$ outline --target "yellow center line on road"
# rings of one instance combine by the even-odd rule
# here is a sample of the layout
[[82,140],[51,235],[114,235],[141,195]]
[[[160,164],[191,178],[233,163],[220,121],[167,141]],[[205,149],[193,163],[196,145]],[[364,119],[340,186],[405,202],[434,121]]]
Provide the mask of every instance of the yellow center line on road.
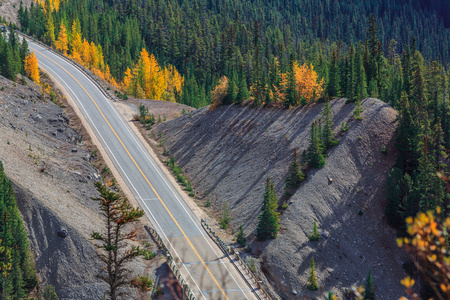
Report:
[[226,294],[206,264],[203,260],[194,246],[181,227],[174,217],[153,186],[149,180],[143,172],[120,138],[116,132],[112,127],[100,108],[92,97],[78,80],[64,68],[62,66],[40,52],[39,54],[45,57],[52,62],[57,65],[74,79],[86,93],[97,108],[100,113],[124,149],[148,184],[156,195],[159,200],[178,228],[181,232],[196,255],[222,293],[225,299],[229,300]]

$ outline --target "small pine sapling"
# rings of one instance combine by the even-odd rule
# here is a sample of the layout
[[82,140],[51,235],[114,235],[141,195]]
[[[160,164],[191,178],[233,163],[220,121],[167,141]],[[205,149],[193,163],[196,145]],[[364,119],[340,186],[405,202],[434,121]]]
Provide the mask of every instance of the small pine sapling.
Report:
[[349,127],[349,125],[344,122],[346,121],[342,121],[340,130],[342,133],[346,133],[344,132],[348,131]]
[[307,283],[307,288],[310,290],[318,290],[319,288],[318,281],[315,272],[315,267],[314,258],[312,257],[309,269],[309,275]]
[[239,229],[237,236],[237,242],[239,243],[240,247],[245,247],[246,245],[246,239],[244,233],[242,224],[241,226],[240,224]]
[[367,277],[364,294],[364,300],[375,300],[375,289],[372,275],[371,274],[370,269]]
[[355,108],[353,112],[353,114],[356,120],[361,120],[365,119],[361,116],[361,114],[363,111],[362,105],[361,104],[361,100],[358,99],[356,102]]
[[313,231],[310,237],[309,238],[310,241],[316,241],[320,240],[321,235],[320,234],[318,231],[317,225],[315,220],[314,222],[313,229]]
[[302,170],[299,161],[297,152],[297,148],[294,148],[294,150],[291,165],[290,163],[288,176],[285,180],[285,191],[288,192],[290,188],[297,188],[300,184],[301,182],[305,180],[305,175]]
[[226,201],[223,202],[222,213],[222,217],[220,223],[220,228],[225,229],[227,229],[228,225],[229,224],[231,220],[228,207]]

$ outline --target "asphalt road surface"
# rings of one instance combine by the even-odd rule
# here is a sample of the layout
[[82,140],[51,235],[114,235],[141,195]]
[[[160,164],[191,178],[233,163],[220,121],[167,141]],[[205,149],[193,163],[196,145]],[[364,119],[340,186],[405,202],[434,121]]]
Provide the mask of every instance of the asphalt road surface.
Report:
[[100,141],[121,175],[155,228],[161,236],[169,249],[180,271],[197,299],[255,299],[255,295],[230,260],[205,233],[201,226],[200,222],[171,183],[165,176],[153,158],[111,102],[101,92],[91,80],[69,62],[51,51],[29,40],[29,49],[34,52],[39,62],[40,66],[53,75],[64,87],[72,97]]

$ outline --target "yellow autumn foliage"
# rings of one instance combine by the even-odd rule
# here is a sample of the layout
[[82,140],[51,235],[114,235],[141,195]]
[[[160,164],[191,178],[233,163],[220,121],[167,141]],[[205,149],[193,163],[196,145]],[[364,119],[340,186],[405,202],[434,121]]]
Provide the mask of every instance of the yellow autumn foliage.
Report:
[[150,99],[175,101],[175,94],[181,95],[182,87],[185,79],[179,73],[176,68],[169,64],[166,68],[161,68],[153,54],[149,54],[147,50],[144,47],[140,53],[140,57],[133,69],[127,68],[123,81],[121,85],[124,92],[139,98],[145,98]]
[[38,61],[33,51],[30,54],[25,57],[24,64],[24,68],[27,75],[31,80],[37,84],[40,84],[40,79],[38,67]]
[[[314,71],[314,67],[312,64],[309,66],[305,64],[299,66],[298,62],[293,62],[293,68],[295,79],[295,87],[297,91],[297,95],[296,104],[299,105],[302,95],[308,104],[316,101],[324,95],[325,87],[325,82],[323,77],[320,81],[318,75],[316,71]],[[284,89],[286,89],[288,82],[288,78],[287,74],[282,74],[282,80],[281,84]]]
[[[411,238],[400,238],[396,240],[399,247],[403,247],[411,256],[415,265],[421,273],[427,275],[424,277],[439,299],[450,299],[450,279],[448,275],[450,272],[450,258],[446,238],[446,234],[450,229],[450,217],[442,222],[438,219],[441,210],[438,206],[435,213],[430,211],[426,213],[421,212],[415,218],[409,217],[406,219],[407,231]],[[419,299],[419,296],[412,291],[415,281],[409,277],[405,277],[401,282],[412,299]]]
[[56,49],[60,51],[65,55],[66,55],[69,49],[68,46],[68,35],[66,29],[66,28],[62,22],[61,23],[57,41],[55,43]]

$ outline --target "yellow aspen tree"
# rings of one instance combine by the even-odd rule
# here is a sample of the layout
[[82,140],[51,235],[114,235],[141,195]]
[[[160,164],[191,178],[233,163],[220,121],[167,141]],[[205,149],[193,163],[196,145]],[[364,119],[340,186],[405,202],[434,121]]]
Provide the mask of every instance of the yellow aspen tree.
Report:
[[180,75],[178,71],[174,66],[170,65],[169,65],[167,69],[168,69],[168,78],[166,79],[168,82],[168,90],[169,88],[171,92],[176,92],[179,94],[181,94],[184,81],[184,77]]
[[88,65],[90,60],[90,45],[88,41],[84,38],[83,40],[82,47],[82,51],[81,56],[82,54],[82,60],[85,65]]
[[104,79],[108,81],[110,81],[111,80],[111,76],[110,69],[109,65],[106,65],[104,75]]
[[96,45],[92,42],[90,43],[89,56],[89,63],[92,67],[96,67],[98,63],[97,49]]
[[82,40],[81,29],[78,21],[74,20],[72,24],[72,32],[70,44],[70,45],[71,54],[75,61],[81,62],[82,44]]
[[150,56],[146,49],[142,49],[141,54],[138,65],[139,65],[139,80],[144,91],[145,97],[151,99],[160,100],[162,95],[166,89],[167,85],[164,74],[161,70],[155,57],[152,53]]
[[125,70],[125,75],[122,83],[122,87],[125,92],[129,94],[133,94],[132,91],[132,84],[134,79],[131,71],[130,68],[127,68],[126,72]]
[[161,97],[167,88],[167,82],[163,72],[158,64],[157,60],[153,54],[151,54],[150,57],[150,74],[151,90],[152,96],[151,98],[159,100],[161,99]]
[[61,21],[60,30],[58,35],[58,39],[55,44],[57,50],[61,51],[64,55],[66,55],[69,49],[68,48],[68,37],[66,29],[63,23]]
[[60,6],[60,0],[53,0],[51,1],[52,5],[52,8],[57,11],[59,10]]
[[294,66],[293,66],[295,77],[298,98],[297,103],[298,104],[302,95],[308,103],[314,102],[322,96],[324,91],[324,82],[323,78],[319,83],[317,71],[316,73],[312,64],[308,67],[305,63],[301,66],[298,65],[298,62],[294,62]]
[[38,67],[38,61],[33,51],[30,54],[25,57],[24,62],[24,68],[27,75],[31,80],[37,84],[40,84],[40,79]]

